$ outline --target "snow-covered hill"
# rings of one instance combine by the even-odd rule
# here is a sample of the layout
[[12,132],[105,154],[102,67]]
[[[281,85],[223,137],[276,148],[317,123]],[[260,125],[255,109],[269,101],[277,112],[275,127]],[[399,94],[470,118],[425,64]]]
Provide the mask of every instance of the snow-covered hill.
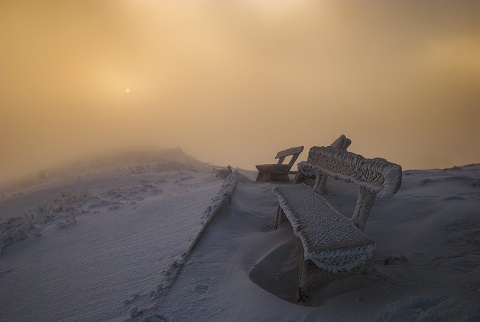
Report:
[[[423,321],[427,320],[472,321],[480,319],[480,306],[477,299],[480,294],[480,164],[441,170],[417,170],[404,172],[402,187],[393,198],[376,200],[365,231],[378,244],[375,256],[368,269],[360,274],[332,281],[317,291],[304,303],[295,303],[294,298],[301,249],[288,223],[283,223],[277,231],[272,229],[278,202],[271,192],[278,183],[255,183],[255,172],[241,171],[240,176],[229,170],[217,171],[208,166],[144,173],[89,174],[78,181],[57,181],[0,199],[0,218],[3,253],[0,257],[0,321],[227,321]],[[349,215],[355,205],[356,187],[331,179],[327,198],[342,214]]]
[[171,171],[190,170],[199,170],[212,169],[211,165],[206,164],[187,154],[181,148],[165,149],[153,146],[137,146],[131,147],[115,149],[92,154],[88,154],[69,162],[64,162],[53,167],[15,179],[4,182],[0,182],[0,197],[3,199],[13,196],[21,195],[30,191],[48,188],[57,183],[61,185],[78,182],[84,180],[89,180],[113,176],[126,176],[134,174],[153,173],[163,173]]

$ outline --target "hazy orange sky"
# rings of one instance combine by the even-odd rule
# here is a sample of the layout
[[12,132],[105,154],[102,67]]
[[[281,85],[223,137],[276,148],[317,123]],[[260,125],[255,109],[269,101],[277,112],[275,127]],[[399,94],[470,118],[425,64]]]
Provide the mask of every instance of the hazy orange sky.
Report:
[[205,162],[251,169],[255,164],[272,162],[277,151],[296,145],[305,145],[304,160],[311,145],[328,145],[343,132],[353,140],[350,150],[368,157],[380,156],[402,165],[404,169],[444,167],[480,162],[480,1],[399,1],[215,0],[114,0],[110,1],[78,0],[37,1],[0,0],[0,180],[11,178],[29,171],[35,171],[88,152],[134,145],[154,145],[167,148],[177,147]]

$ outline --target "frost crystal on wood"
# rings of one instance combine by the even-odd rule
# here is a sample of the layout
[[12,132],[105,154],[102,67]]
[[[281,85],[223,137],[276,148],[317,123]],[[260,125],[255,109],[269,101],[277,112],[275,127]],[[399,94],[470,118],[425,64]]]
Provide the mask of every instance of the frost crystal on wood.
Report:
[[316,173],[316,180],[313,189],[320,194],[325,194],[327,190],[326,185],[326,178],[329,176],[349,182],[357,184],[359,188],[357,203],[352,219],[357,227],[363,231],[376,196],[385,197],[391,197],[398,191],[401,185],[402,173],[402,169],[400,165],[389,162],[383,158],[367,159],[360,155],[343,150],[331,146],[329,147],[312,147],[309,152],[308,161],[299,163],[299,168],[305,168]]
[[[300,162],[297,166],[298,168],[298,172],[294,180],[295,183],[298,183],[312,181],[308,178],[315,178],[316,176],[316,171],[309,166],[310,162],[310,153],[307,162]],[[343,134],[333,142],[330,146],[337,149],[346,151],[352,142],[352,141]],[[322,189],[318,193],[327,193],[326,186],[327,180],[327,176],[322,176],[315,179],[320,181],[316,184]]]
[[402,169],[400,165],[389,162],[383,158],[367,159],[360,155],[330,147],[312,147],[309,152],[308,162],[300,162],[300,165],[305,165],[316,172],[319,176],[325,174],[332,177],[356,184],[382,197],[391,197],[397,192],[401,185]]

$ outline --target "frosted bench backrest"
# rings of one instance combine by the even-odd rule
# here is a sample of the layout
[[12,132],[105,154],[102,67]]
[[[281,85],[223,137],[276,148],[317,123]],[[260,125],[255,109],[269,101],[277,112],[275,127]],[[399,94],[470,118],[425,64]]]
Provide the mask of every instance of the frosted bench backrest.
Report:
[[402,169],[400,165],[393,163],[381,158],[367,159],[360,155],[331,147],[312,147],[309,152],[308,161],[309,167],[317,173],[315,186],[312,188],[317,192],[321,193],[326,191],[326,180],[321,180],[325,175],[348,182],[354,183],[359,186],[359,193],[355,210],[352,219],[358,228],[363,231],[376,195],[383,197],[391,197],[398,191],[401,185],[402,173]]
[[297,159],[304,148],[303,146],[301,146],[297,147],[291,148],[278,152],[275,158],[278,159],[279,159],[278,164],[282,164],[285,158],[286,157],[292,155],[292,159],[290,160],[289,165],[293,166],[293,165]]

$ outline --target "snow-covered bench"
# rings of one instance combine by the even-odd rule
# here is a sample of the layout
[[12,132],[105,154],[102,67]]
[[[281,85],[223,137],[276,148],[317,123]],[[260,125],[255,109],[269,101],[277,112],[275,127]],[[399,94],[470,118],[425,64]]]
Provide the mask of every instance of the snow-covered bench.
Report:
[[[303,145],[278,152],[275,158],[279,160],[277,164],[271,164],[255,165],[259,172],[257,176],[256,182],[279,181],[289,181],[289,172],[292,167],[300,154],[304,149]],[[283,164],[286,157],[291,155],[292,157],[288,164]]]
[[[297,165],[298,169],[298,173],[296,175],[294,179],[294,183],[307,183],[307,184],[315,179],[316,174],[315,170],[310,167],[310,159],[316,155],[310,152],[308,157],[307,162],[302,162]],[[352,142],[352,141],[343,134],[333,142],[330,146],[338,149],[346,151]],[[323,177],[324,182],[323,186],[327,185],[326,184],[326,176]]]
[[[350,271],[363,265],[372,257],[375,249],[375,242],[366,236],[363,232],[376,195],[383,197],[392,197],[401,186],[402,168],[398,165],[380,158],[366,159],[359,155],[332,147],[313,147],[310,151],[308,160],[301,164],[316,172],[316,183],[313,189],[303,183],[299,184],[277,186],[273,190],[279,201],[279,208],[277,214],[276,227],[281,222],[288,219],[292,225],[294,233],[302,241],[304,258],[300,275],[300,290],[307,288],[309,282],[305,269],[305,262],[310,259],[320,268],[329,272]],[[324,197],[318,194],[326,191],[325,187],[326,181],[321,178],[328,176],[358,185],[359,190],[356,207],[352,217],[348,218],[339,213]]]

